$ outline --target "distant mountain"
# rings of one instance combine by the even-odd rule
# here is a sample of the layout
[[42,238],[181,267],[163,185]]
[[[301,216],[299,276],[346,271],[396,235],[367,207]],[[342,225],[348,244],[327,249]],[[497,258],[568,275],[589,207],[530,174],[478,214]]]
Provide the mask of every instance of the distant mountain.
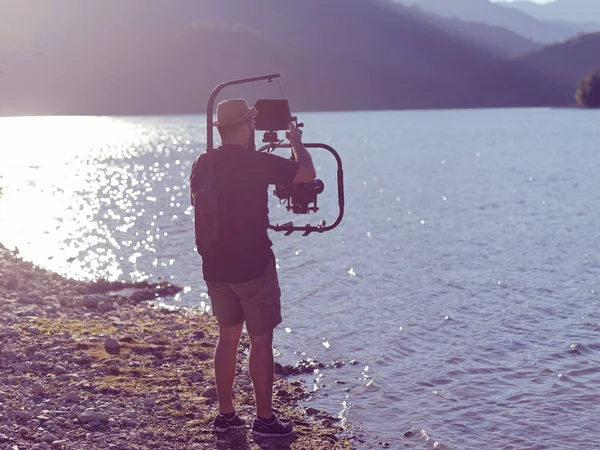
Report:
[[[469,22],[451,17],[443,17],[433,13],[425,13],[420,7],[414,6],[407,9],[400,4],[404,12],[410,14],[417,20],[422,21],[442,30],[446,30],[455,36],[468,42],[472,45],[477,46],[498,56],[510,57],[539,47],[543,45],[507,29],[497,26],[490,25],[482,22]],[[389,0],[380,0],[389,3]]]
[[[575,92],[579,81],[600,67],[600,32],[578,36],[567,41],[547,46],[510,59],[500,65],[484,71],[472,79],[475,94],[469,99],[475,104],[484,104],[490,107],[503,107],[521,103],[545,106],[573,105]],[[487,94],[491,89],[503,94],[491,97]],[[532,73],[537,74],[534,80],[530,78]],[[523,78],[529,78],[528,83],[523,83]],[[531,89],[535,85],[538,89]]]
[[507,7],[503,4],[493,3],[488,0],[396,0],[407,5],[415,5],[427,12],[438,14],[445,17],[452,17],[471,22],[482,22],[501,27],[540,43],[551,43],[564,40],[574,36],[583,29],[575,31],[573,26],[556,23],[545,22],[535,18],[518,9]]
[[[6,15],[0,16],[0,25],[19,23],[21,29],[46,56],[37,60],[7,64],[0,80],[0,111],[6,114],[66,114],[203,113],[208,95],[215,85],[224,80],[272,72],[282,72],[282,84],[295,110],[371,109],[437,107],[456,105],[459,100],[455,86],[472,72],[498,61],[496,56],[403,11],[365,0],[324,0],[303,0],[301,8],[296,2],[276,0],[124,0],[117,2],[82,2],[78,0],[19,0],[19,14],[14,21]],[[258,87],[248,86],[246,91],[254,95]],[[271,95],[279,96],[278,89],[271,89]],[[28,15],[26,11],[36,11],[37,16]]]
[[600,31],[600,22],[590,22],[588,21],[584,22],[580,22],[557,20],[549,20],[545,22],[556,24],[562,27],[570,29],[576,34],[582,33],[592,33]]
[[[79,0],[19,0],[11,10],[13,15],[0,14],[0,29],[9,29],[27,38],[35,53],[17,52],[7,59],[8,51],[0,49],[0,114],[195,114],[204,112],[208,96],[215,85],[226,80],[275,72],[282,73],[281,83],[294,111],[476,107],[493,105],[512,106],[537,106],[560,98],[559,106],[570,102],[556,93],[574,92],[576,86],[566,85],[560,73],[550,75],[543,66],[512,65],[480,39],[459,32],[448,22],[383,0],[303,0],[300,8],[297,2],[274,0],[123,0],[117,2],[83,2]],[[251,102],[259,97],[280,96],[278,86],[261,83],[228,90],[226,95],[245,95]],[[530,46],[529,41],[515,41],[518,46]],[[500,30],[498,36],[509,36]]]
[[596,30],[600,29],[600,0],[558,0],[548,3],[542,4],[534,3],[530,1],[521,0],[513,2],[502,2],[503,6],[515,8],[541,20],[552,21],[567,21],[583,23],[587,23],[586,28],[588,31],[594,25]]

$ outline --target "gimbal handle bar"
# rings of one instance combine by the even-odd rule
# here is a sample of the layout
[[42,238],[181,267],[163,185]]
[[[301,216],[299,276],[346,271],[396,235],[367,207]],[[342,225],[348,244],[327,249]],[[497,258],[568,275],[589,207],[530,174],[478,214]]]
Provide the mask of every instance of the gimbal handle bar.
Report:
[[[331,230],[338,226],[341,222],[344,214],[344,198],[343,175],[342,161],[338,153],[331,146],[321,143],[308,143],[303,145],[307,148],[322,148],[332,153],[336,160],[338,169],[337,168],[338,199],[339,213],[337,218],[333,224],[327,226],[323,220],[318,226],[308,224],[304,226],[294,226],[292,222],[290,222],[280,225],[279,224],[275,225],[269,224],[269,228],[277,232],[285,232],[286,236],[296,231],[302,231],[304,236],[306,236],[314,232],[321,233]],[[292,148],[289,143],[282,143],[276,146],[278,148]]]
[[213,149],[213,119],[214,103],[218,94],[226,87],[234,85],[266,80],[270,82],[274,79],[280,77],[280,74],[271,74],[269,75],[259,76],[250,78],[240,79],[224,82],[215,87],[209,98],[207,108],[207,152],[212,151]]

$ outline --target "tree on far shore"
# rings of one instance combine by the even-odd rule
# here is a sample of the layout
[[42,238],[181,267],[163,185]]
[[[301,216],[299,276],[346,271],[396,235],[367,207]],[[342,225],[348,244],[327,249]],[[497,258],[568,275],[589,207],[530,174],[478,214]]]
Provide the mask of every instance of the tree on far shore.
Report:
[[578,106],[586,108],[600,108],[600,68],[580,81],[575,97],[577,101]]

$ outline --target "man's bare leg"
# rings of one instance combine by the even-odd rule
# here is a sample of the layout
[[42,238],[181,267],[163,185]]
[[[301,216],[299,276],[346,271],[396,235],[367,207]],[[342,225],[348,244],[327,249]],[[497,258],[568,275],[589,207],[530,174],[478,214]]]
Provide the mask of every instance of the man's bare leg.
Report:
[[243,324],[227,327],[219,327],[219,337],[214,357],[214,365],[215,379],[218,397],[220,413],[226,414],[234,412],[233,399],[233,384],[235,376],[239,341],[243,326]]
[[249,334],[251,344],[249,358],[249,370],[254,389],[256,402],[257,416],[267,419],[272,417],[273,413],[272,408],[272,393],[274,377],[274,361],[272,345],[273,341],[273,331],[256,334]]

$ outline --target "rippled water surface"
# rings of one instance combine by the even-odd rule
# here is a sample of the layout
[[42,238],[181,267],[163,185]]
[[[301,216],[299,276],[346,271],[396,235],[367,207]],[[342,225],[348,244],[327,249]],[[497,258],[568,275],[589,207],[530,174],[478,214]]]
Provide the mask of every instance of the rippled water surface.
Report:
[[[345,168],[346,216],[340,227],[330,233],[307,237],[273,235],[283,291],[284,322],[275,334],[279,362],[292,363],[303,358],[346,362],[339,368],[326,368],[305,379],[315,392],[311,405],[327,409],[359,429],[369,447],[388,442],[390,448],[588,449],[600,445],[600,313],[597,293],[600,288],[599,190],[600,186],[600,115],[593,112],[537,109],[531,110],[299,114],[305,125],[305,142],[327,142],[340,152]],[[82,279],[165,279],[186,287],[185,293],[163,304],[209,309],[198,256],[194,251],[192,221],[187,182],[192,161],[205,144],[204,117],[133,117],[0,118],[0,243],[17,248],[26,259],[65,275]],[[335,165],[326,153],[314,153],[327,189],[320,200],[323,212],[307,219],[333,221],[337,213],[334,187]],[[288,216],[272,199],[273,221],[306,223],[307,217]]]

